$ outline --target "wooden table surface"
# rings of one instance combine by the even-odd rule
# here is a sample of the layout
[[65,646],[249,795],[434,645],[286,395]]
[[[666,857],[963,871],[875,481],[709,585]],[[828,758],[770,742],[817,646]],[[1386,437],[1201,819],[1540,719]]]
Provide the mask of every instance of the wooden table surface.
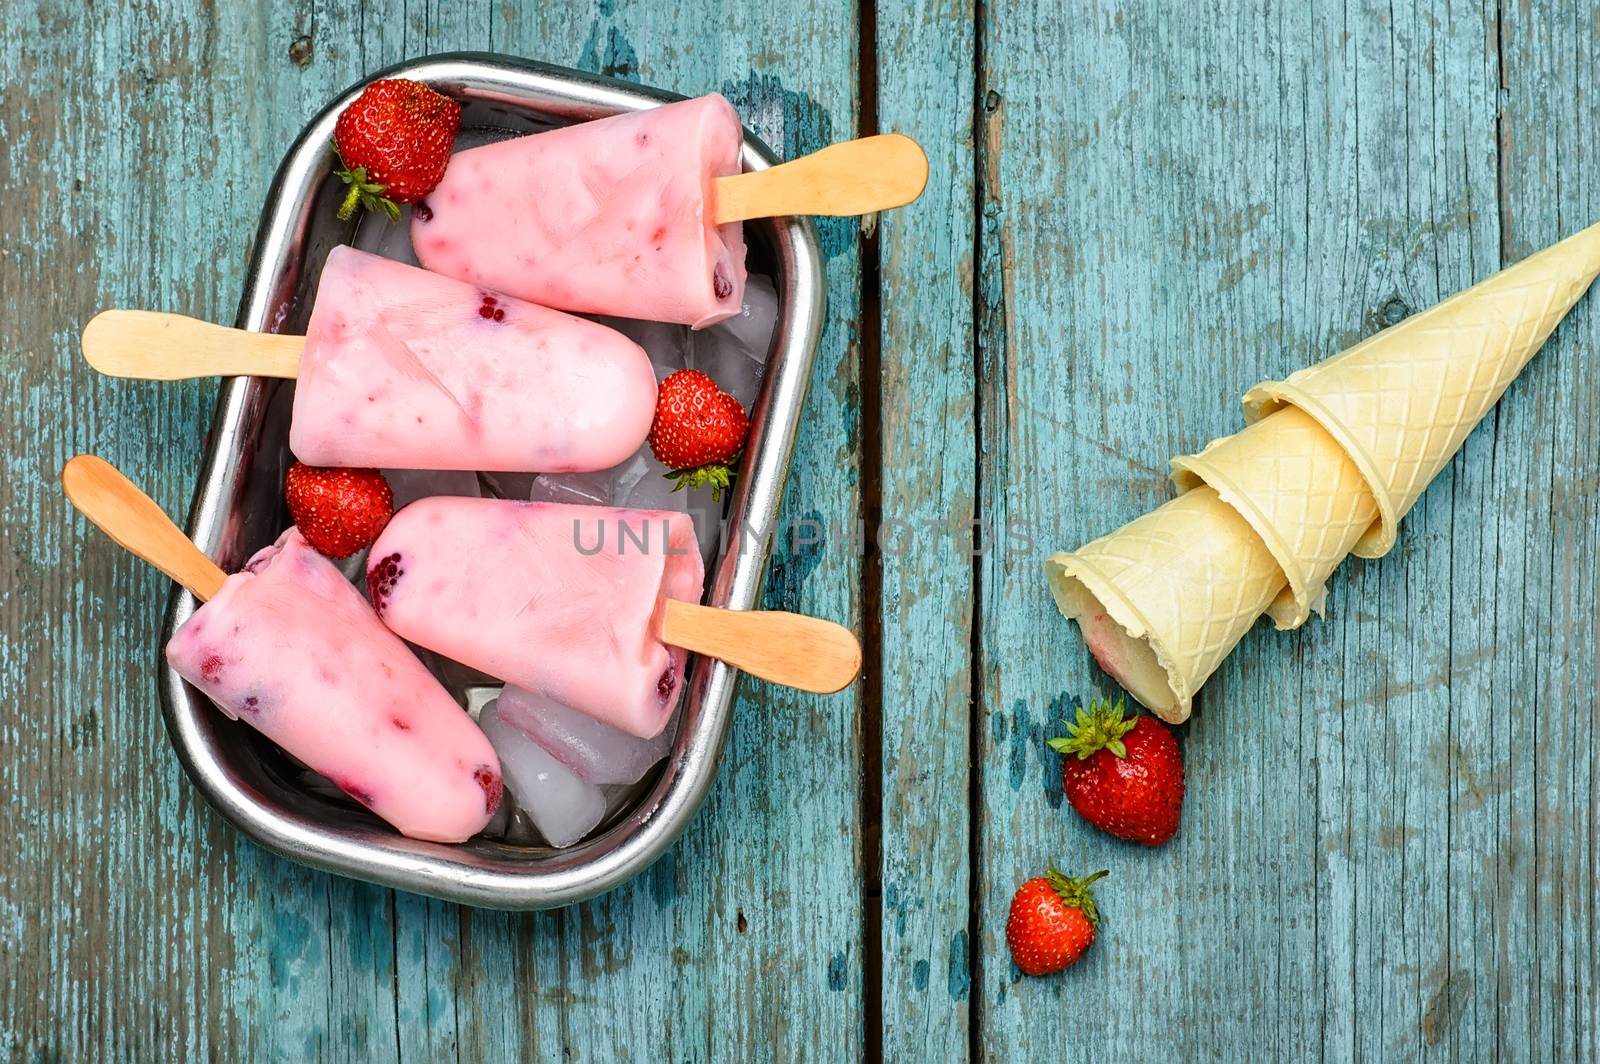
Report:
[[[1041,558],[1109,530],[1167,498],[1165,459],[1239,427],[1243,388],[1311,362],[1600,218],[1599,3],[1570,0],[1164,4],[1134,0],[463,3],[10,2],[0,26],[0,497],[5,553],[0,579],[0,1058],[24,1060],[729,1060],[1580,1059],[1598,1052],[1596,625],[1600,618],[1600,307],[1582,302],[1407,520],[1395,553],[1335,575],[1328,618],[1289,635],[1256,629],[1205,689],[1183,741],[1190,786],[1180,836],[1153,853],[1091,832],[1061,800],[1059,759],[1043,745],[1064,710],[1106,686],[1041,581]],[[923,200],[865,232],[852,221],[823,222],[830,314],[785,508],[828,527],[825,542],[779,552],[767,601],[852,622],[868,644],[868,676],[848,695],[814,699],[745,684],[718,784],[685,838],[643,877],[591,903],[541,915],[476,911],[308,871],[246,843],[196,796],[166,744],[153,684],[166,582],[68,512],[54,478],[66,456],[93,449],[132,473],[172,512],[186,512],[217,386],[99,381],[81,364],[75,336],[97,308],[142,305],[231,321],[268,177],[301,123],[357,77],[408,56],[459,49],[497,50],[734,101],[749,125],[786,156],[877,128],[910,132],[928,148],[933,172]],[[1006,954],[1002,923],[1012,889],[1051,860],[1076,871],[1107,867],[1102,940],[1064,977],[1022,979]],[[941,526],[976,520],[1014,536],[976,560]],[[881,549],[855,551],[846,530],[861,518],[889,529]]]

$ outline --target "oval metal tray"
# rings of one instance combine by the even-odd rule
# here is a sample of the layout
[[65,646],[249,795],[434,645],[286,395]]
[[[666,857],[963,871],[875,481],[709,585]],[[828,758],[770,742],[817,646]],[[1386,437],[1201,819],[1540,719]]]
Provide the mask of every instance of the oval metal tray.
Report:
[[[726,740],[737,673],[720,662],[695,658],[674,746],[656,778],[606,830],[564,851],[478,838],[457,846],[406,839],[359,808],[302,790],[293,780],[293,765],[248,727],[229,721],[160,659],[160,688],[169,735],[184,768],[210,803],[250,838],[290,859],[340,874],[477,906],[520,909],[557,907],[604,892],[646,869],[686,827],[709,790]],[[777,326],[727,522],[744,533],[727,537],[708,569],[707,603],[739,609],[753,608],[760,598],[776,520],[823,318],[824,283],[817,234],[808,219],[746,222],[752,266],[772,274],[780,300]],[[254,331],[302,332],[322,261],[331,247],[350,241],[357,223],[334,220],[341,187],[330,175],[335,117],[367,84],[363,80],[307,124],[274,176],[235,324]],[[291,384],[256,378],[224,381],[188,527],[192,539],[229,571],[288,525],[281,496]],[[448,54],[410,61],[371,76],[412,78],[432,84],[463,102],[463,126],[529,131],[655,106],[681,96],[528,61],[481,54]],[[195,609],[194,599],[180,589],[174,594],[164,626],[163,644]],[[745,170],[766,168],[775,161],[769,149],[746,131],[742,160]]]

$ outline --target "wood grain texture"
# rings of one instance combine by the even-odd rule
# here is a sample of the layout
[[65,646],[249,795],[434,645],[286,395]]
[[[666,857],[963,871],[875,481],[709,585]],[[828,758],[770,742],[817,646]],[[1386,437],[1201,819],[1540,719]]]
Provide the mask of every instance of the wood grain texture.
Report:
[[969,4],[920,2],[879,5],[876,38],[878,125],[907,133],[926,147],[930,157],[930,184],[917,204],[879,219],[880,304],[880,508],[877,560],[881,566],[880,623],[882,1060],[959,1060],[967,1055],[971,986],[969,839],[970,805],[971,642],[976,590],[972,538],[977,493],[972,341],[974,208],[972,139],[974,28]]
[[[1106,686],[1075,635],[1052,611],[1032,565],[983,569],[984,786],[980,1042],[997,1056],[1046,1057],[1036,1017],[1111,992],[1130,1010],[1072,1010],[1073,1027],[1098,1059],[1558,1059],[1594,1056],[1594,562],[1595,396],[1569,354],[1594,328],[1585,302],[1407,520],[1396,553],[1379,562],[1350,562],[1332,579],[1329,617],[1288,636],[1257,628],[1208,685],[1183,736],[1191,787],[1178,840],[1150,854],[1089,833],[1061,803],[1057,762],[1040,744],[1062,709]],[[1246,4],[1188,14],[1147,5],[1012,5],[994,4],[983,42],[991,107],[983,142],[983,476],[985,514],[1045,530],[1043,547],[1074,545],[1117,526],[1166,497],[1165,459],[1239,426],[1239,389],[1333,352],[1592,221],[1590,179],[1570,164],[1588,148],[1578,93],[1594,13],[1508,5],[1503,27],[1495,5]],[[1014,883],[1053,857],[1074,870],[1113,869],[1101,891],[1105,937],[1076,973],[1052,984],[1020,979],[999,934]],[[1073,25],[1071,35],[1043,35],[1039,25]]]
[[303,336],[250,332],[167,312],[126,309],[99,311],[85,326],[79,343],[85,360],[96,372],[109,376],[142,380],[163,381],[248,375],[296,379],[306,342]]
[[[12,829],[0,850],[0,1058],[556,1060],[826,1059],[860,1049],[859,756],[854,695],[814,698],[745,685],[718,787],[686,839],[641,879],[595,902],[553,914],[511,915],[463,909],[310,872],[253,848],[198,800],[164,741],[152,678],[167,582],[69,514],[54,475],[69,454],[93,449],[135,474],[170,513],[185,512],[215,392],[212,381],[156,385],[96,379],[77,354],[77,332],[96,309],[149,305],[219,322],[231,321],[261,201],[281,153],[309,115],[361,74],[412,55],[459,49],[501,50],[688,91],[722,90],[781,154],[794,156],[855,133],[854,5],[748,10],[743,5],[598,5],[235,4],[19,5],[0,26],[0,116],[5,134],[3,296],[6,419],[0,419],[9,564],[0,573],[5,626],[0,691],[30,712],[7,717],[0,771]],[[856,243],[851,224],[824,226],[831,307],[788,506],[848,529],[856,512]],[[857,623],[857,554],[782,544],[767,604]]]
[[902,134],[887,133],[846,140],[768,169],[715,179],[715,217],[719,223],[784,215],[859,216],[900,207],[917,199],[927,183],[929,163],[918,143]]
[[862,647],[852,631],[835,622],[786,611],[762,610],[730,610],[667,599],[660,623],[659,638],[665,643],[722,660],[754,678],[803,691],[830,694],[843,690],[859,678],[862,662]]
[[[1191,786],[1178,839],[1152,852],[1092,833],[1061,800],[1059,759],[1043,745],[1073,705],[1108,685],[1044,589],[1042,557],[1110,530],[1167,498],[1166,459],[1239,427],[1242,390],[1328,354],[1600,218],[1600,126],[1588,113],[1600,9],[1592,0],[1159,4],[1146,0],[953,2],[438,4],[351,0],[93,5],[16,0],[0,23],[0,513],[7,552],[0,583],[0,787],[0,1059],[550,1060],[1159,1059],[1571,1060],[1600,1057],[1596,629],[1600,624],[1600,312],[1584,300],[1407,519],[1391,556],[1346,564],[1331,580],[1329,615],[1290,635],[1256,629],[1207,686],[1181,734]],[[858,686],[882,717],[867,729],[856,694],[819,699],[746,684],[720,780],[688,835],[644,877],[594,902],[543,915],[480,912],[307,871],[247,844],[199,800],[166,747],[152,677],[167,582],[71,514],[54,478],[70,454],[99,452],[181,516],[211,415],[215,382],[144,383],[96,378],[80,360],[76,333],[96,309],[135,305],[231,321],[260,204],[276,161],[306,118],[362,73],[415,54],[461,48],[507,51],[690,92],[719,88],[785,158],[878,128],[911,133],[929,150],[931,183],[916,207],[880,218],[875,242],[847,218],[819,221],[831,286],[824,337],[765,606],[872,625],[879,673]],[[1071,872],[1106,868],[1101,942],[1063,978],[1022,979],[1002,942],[1011,890],[1052,859]],[[995,543],[975,564],[941,526],[977,516]],[[876,321],[862,334],[862,246],[875,250]],[[856,523],[869,504],[885,535],[864,561]],[[874,34],[859,65],[858,9]]]

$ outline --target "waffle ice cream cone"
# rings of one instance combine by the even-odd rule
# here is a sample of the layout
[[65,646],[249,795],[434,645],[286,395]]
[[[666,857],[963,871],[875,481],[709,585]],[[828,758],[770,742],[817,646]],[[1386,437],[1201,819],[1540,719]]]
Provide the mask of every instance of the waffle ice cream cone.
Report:
[[1284,407],[1232,436],[1212,441],[1201,453],[1173,459],[1173,482],[1181,492],[1208,485],[1251,526],[1286,576],[1288,584],[1266,611],[1280,630],[1303,625],[1313,608],[1320,613],[1325,581],[1377,518],[1377,503],[1363,476],[1347,454],[1317,422],[1296,407]]
[[1600,272],[1600,226],[1594,226],[1532,256],[1481,283],[1321,363],[1251,389],[1243,398],[1247,420],[1256,421],[1288,406],[1299,408],[1321,425],[1346,452],[1373,491],[1380,519],[1354,543],[1354,554],[1379,558],[1393,546],[1398,523]]
[[1138,700],[1166,721],[1176,723],[1188,718],[1196,691],[1286,586],[1286,577],[1270,550],[1248,523],[1210,487],[1200,486],[1074,552],[1057,553],[1046,561],[1046,571],[1058,609],[1077,622],[1096,660]]

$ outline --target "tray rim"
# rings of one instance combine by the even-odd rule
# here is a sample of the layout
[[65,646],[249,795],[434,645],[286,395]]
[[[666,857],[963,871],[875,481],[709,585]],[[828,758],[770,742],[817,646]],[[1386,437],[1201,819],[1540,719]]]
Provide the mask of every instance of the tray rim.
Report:
[[[716,776],[730,724],[737,671],[720,662],[697,658],[685,694],[684,722],[658,783],[630,813],[593,841],[543,857],[534,871],[491,859],[495,844],[450,846],[407,839],[384,827],[346,826],[285,815],[230,769],[211,736],[222,715],[170,668],[158,648],[160,696],[169,739],[191,781],[221,815],[258,844],[293,861],[354,878],[479,907],[519,910],[559,907],[603,893],[638,875],[664,853],[688,826]],[[290,305],[300,270],[311,203],[328,170],[335,116],[372,80],[404,76],[486,100],[532,106],[541,102],[574,119],[650,107],[684,98],[678,94],[525,59],[477,52],[454,52],[418,57],[374,72],[341,93],[307,123],[285,155],[270,185],[239,305],[237,327],[272,332]],[[761,595],[798,427],[823,327],[826,285],[817,230],[808,218],[780,218],[745,224],[765,226],[778,261],[779,319],[761,395],[752,411],[752,428],[729,513],[729,528],[745,530],[713,560],[707,603],[738,609],[754,608]],[[269,384],[257,378],[228,378],[221,387],[187,527],[191,539],[217,558],[240,490],[240,458],[264,412]],[[191,595],[175,586],[164,619],[161,648],[197,606]],[[741,160],[746,171],[776,164],[772,151],[746,128]]]

